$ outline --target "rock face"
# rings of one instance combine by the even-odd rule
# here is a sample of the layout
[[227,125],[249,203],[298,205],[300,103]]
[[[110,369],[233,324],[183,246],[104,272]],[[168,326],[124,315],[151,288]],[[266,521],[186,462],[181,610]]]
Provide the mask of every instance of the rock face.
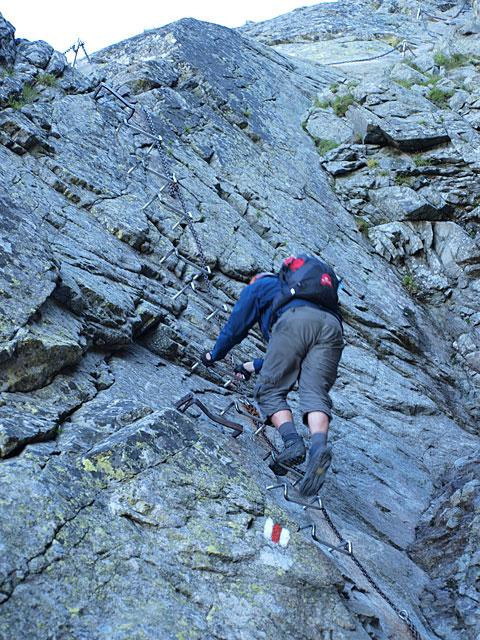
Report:
[[[437,57],[439,80],[430,86],[434,52],[420,48],[416,65],[386,63],[382,77],[355,76],[296,57],[287,57],[244,34],[275,43],[284,39],[288,19],[234,30],[186,19],[106,48],[75,70],[46,43],[13,39],[13,27],[0,17],[0,165],[0,429],[1,483],[0,639],[264,639],[273,638],[357,640],[413,637],[382,594],[407,613],[424,638],[473,639],[478,635],[478,482],[480,341],[479,268],[480,149],[475,117],[478,64],[464,53],[456,67]],[[301,250],[323,255],[346,281],[342,301],[347,342],[334,392],[335,416],[331,429],[334,460],[322,496],[334,524],[381,591],[376,590],[352,559],[313,541],[306,526],[316,524],[316,536],[334,546],[336,538],[323,513],[286,501],[264,459],[268,451],[249,419],[234,410],[230,361],[191,370],[201,351],[213,344],[226,312],[207,320],[213,306],[230,309],[253,273],[274,269],[284,257]],[[351,10],[332,34],[356,28],[355,37],[369,39],[378,22],[408,31],[413,19],[408,3],[380,2],[376,10],[354,1],[299,10],[290,15],[290,44],[301,40],[302,25],[321,39],[333,11]],[[181,414],[174,403],[191,390],[213,411],[242,424],[245,432],[236,439],[195,408]],[[233,353],[236,361],[259,355],[264,348],[256,331]],[[267,517],[291,532],[286,548],[264,537]],[[163,177],[172,171],[179,180],[190,222],[183,216]],[[446,33],[472,17],[470,10],[447,22],[431,18],[427,27]],[[105,89],[95,94],[103,81],[137,109],[128,122],[129,109]],[[445,1],[429,8],[450,18],[459,9]],[[199,275],[204,267],[192,226],[211,274],[208,285]],[[457,41],[466,50],[478,35],[469,31]],[[147,112],[162,141],[162,154],[152,136]],[[268,427],[265,436],[278,445],[277,435]],[[251,395],[251,382],[239,394]]]

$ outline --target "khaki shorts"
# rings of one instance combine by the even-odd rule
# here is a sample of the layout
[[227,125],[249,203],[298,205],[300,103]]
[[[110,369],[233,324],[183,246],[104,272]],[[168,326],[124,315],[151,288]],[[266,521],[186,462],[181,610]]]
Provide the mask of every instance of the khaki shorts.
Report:
[[340,322],[336,317],[325,311],[307,306],[299,306],[285,311],[275,323],[262,368],[255,389],[255,398],[264,417],[269,421],[271,415],[281,410],[290,410],[286,397],[297,381],[299,382],[299,400],[305,424],[308,412],[321,411],[331,417],[332,404],[329,391],[336,379],[338,366],[344,345]]

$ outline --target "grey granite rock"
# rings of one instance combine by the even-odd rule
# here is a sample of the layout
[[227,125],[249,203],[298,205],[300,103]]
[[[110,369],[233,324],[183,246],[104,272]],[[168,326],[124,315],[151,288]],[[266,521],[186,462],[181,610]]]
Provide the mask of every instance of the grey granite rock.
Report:
[[15,50],[15,30],[12,24],[5,19],[0,12],[0,64],[7,66],[12,65],[15,60],[16,51]]
[[[478,631],[467,596],[475,595],[473,542],[454,525],[443,544],[459,550],[458,579],[443,589],[441,579],[452,574],[438,559],[437,539],[420,554],[416,545],[431,539],[423,518],[430,508],[436,513],[439,490],[455,459],[474,458],[479,443],[478,360],[478,247],[476,131],[459,115],[444,111],[448,141],[423,156],[411,155],[389,139],[387,147],[345,143],[321,157],[311,136],[323,137],[301,126],[314,115],[313,101],[345,78],[338,72],[281,54],[223,27],[187,19],[111,46],[93,56],[91,64],[74,71],[53,54],[58,81],[19,109],[2,109],[1,167],[1,368],[0,425],[1,481],[0,637],[103,639],[271,638],[356,640],[410,637],[407,628],[349,557],[327,552],[297,526],[315,523],[319,537],[333,542],[336,538],[322,515],[285,501],[267,465],[265,443],[230,405],[231,361],[190,369],[218,334],[226,313],[206,322],[212,303],[230,308],[253,273],[274,268],[289,254],[303,249],[324,256],[346,280],[342,298],[346,345],[334,391],[335,416],[330,433],[335,457],[321,497],[341,535],[353,542],[355,554],[395,606],[407,610],[425,639],[450,625],[454,605],[460,607],[459,631]],[[424,98],[376,77],[359,88],[356,101],[401,141],[402,115],[411,138],[410,117],[439,111]],[[202,265],[197,246],[174,200],[163,187],[165,170],[175,172],[212,274],[209,287],[198,277],[195,292],[189,284]],[[137,131],[122,124],[128,111],[108,93],[92,97],[101,78],[111,84],[128,100],[149,111],[163,141],[164,167],[140,112],[131,119]],[[246,432],[236,439],[193,407],[185,416],[173,409],[174,402],[192,390],[213,410],[242,423]],[[410,28],[411,18],[387,4],[363,26],[359,2],[336,27],[368,31],[378,24]],[[380,224],[375,215],[393,219],[394,206],[383,213],[368,200],[405,192],[399,181],[408,179],[416,201],[400,221]],[[263,537],[267,516],[290,530],[290,543],[284,548]],[[265,351],[256,330],[232,355],[239,362]],[[40,57],[15,67],[22,86],[38,77]],[[352,173],[333,179],[324,166],[351,163]],[[458,464],[455,481],[467,486],[471,468]],[[369,238],[354,216],[370,216]],[[296,13],[290,21],[293,39],[301,26]],[[432,118],[426,137],[441,129]],[[299,414],[297,393],[292,392],[292,409]],[[267,427],[266,436],[278,444],[278,435]],[[251,395],[251,382],[240,393]]]
[[430,220],[445,216],[448,212],[448,208],[445,204],[437,206],[423,196],[407,186],[393,186],[372,190],[370,197],[371,202],[387,216],[392,220],[400,221],[409,220]]
[[25,40],[19,40],[17,43],[17,54],[21,59],[38,68],[43,70],[46,69],[55,50],[49,44],[43,41],[30,42]]

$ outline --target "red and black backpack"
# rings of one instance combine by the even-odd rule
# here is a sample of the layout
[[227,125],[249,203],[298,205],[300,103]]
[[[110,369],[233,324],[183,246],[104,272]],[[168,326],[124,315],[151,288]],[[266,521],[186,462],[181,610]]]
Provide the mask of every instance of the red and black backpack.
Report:
[[338,298],[338,290],[340,282],[331,266],[315,257],[303,254],[297,257],[291,256],[284,260],[279,275],[281,290],[272,303],[272,321],[276,320],[277,311],[292,299],[303,299],[315,304],[327,311],[331,312],[341,320]]

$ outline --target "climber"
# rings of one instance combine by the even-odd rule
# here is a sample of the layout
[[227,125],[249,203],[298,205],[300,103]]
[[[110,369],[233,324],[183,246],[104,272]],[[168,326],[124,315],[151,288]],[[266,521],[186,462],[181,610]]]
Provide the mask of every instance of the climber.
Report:
[[235,371],[237,377],[247,379],[254,373],[259,375],[255,390],[255,398],[266,422],[277,428],[285,446],[270,465],[276,475],[285,475],[287,467],[302,463],[307,455],[304,442],[295,427],[287,396],[298,379],[300,404],[304,423],[308,425],[311,435],[310,447],[305,476],[299,486],[300,493],[305,496],[317,494],[323,484],[331,459],[331,450],[327,445],[328,428],[331,417],[332,402],[328,393],[336,378],[338,365],[343,347],[343,330],[337,295],[339,281],[329,265],[311,256],[302,255],[285,259],[279,274],[261,273],[255,276],[243,290],[226,324],[221,331],[213,349],[202,354],[202,364],[209,367],[226,356],[230,349],[243,340],[257,320],[268,345],[264,360],[258,359],[237,365]]

